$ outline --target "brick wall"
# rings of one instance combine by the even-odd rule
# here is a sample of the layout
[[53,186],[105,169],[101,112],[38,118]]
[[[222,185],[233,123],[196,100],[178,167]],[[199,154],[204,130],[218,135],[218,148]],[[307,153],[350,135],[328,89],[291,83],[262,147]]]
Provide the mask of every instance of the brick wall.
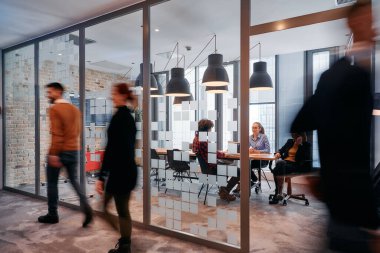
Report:
[[[31,65],[24,65],[22,72],[24,73],[23,80],[8,82],[6,89],[6,107],[7,113],[6,138],[7,158],[6,156],[7,169],[6,176],[7,186],[14,187],[24,184],[34,184],[35,158],[35,138],[34,109],[35,105],[34,98],[33,69]],[[54,80],[57,69],[57,63],[49,60],[40,63],[39,79],[40,81],[40,147],[40,176],[41,182],[45,182],[45,168],[46,154],[50,144],[49,121],[47,113],[49,104],[45,96],[45,92],[44,85],[53,81],[60,81],[64,83],[68,91],[74,91],[77,95],[79,92],[79,70],[78,66],[70,65],[64,80]],[[112,83],[120,81],[129,82],[131,81],[117,74],[88,69],[86,71],[86,97],[92,92],[106,91],[108,92],[111,88]],[[5,73],[9,79],[16,79],[11,70]],[[97,144],[97,148],[101,148],[101,139],[96,139]],[[24,94],[28,94],[27,98]],[[103,131],[107,130],[104,127]]]

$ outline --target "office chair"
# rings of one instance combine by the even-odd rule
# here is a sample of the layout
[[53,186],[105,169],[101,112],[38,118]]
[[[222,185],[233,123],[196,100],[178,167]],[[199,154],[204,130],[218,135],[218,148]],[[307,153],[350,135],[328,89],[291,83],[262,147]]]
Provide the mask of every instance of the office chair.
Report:
[[[290,174],[281,175],[283,178],[284,182],[288,183],[287,184],[287,192],[284,194],[282,202],[283,206],[286,206],[289,199],[295,199],[299,200],[304,201],[306,206],[309,206],[309,201],[303,193],[295,194],[293,194],[292,188],[292,184],[291,179],[295,177],[305,176],[309,176],[315,174],[315,169],[314,171],[302,172],[288,173]],[[270,194],[269,196],[269,200],[272,200],[275,196],[275,194]],[[269,167],[273,174],[272,166],[272,162],[271,160]],[[307,161],[310,162],[312,161]]]

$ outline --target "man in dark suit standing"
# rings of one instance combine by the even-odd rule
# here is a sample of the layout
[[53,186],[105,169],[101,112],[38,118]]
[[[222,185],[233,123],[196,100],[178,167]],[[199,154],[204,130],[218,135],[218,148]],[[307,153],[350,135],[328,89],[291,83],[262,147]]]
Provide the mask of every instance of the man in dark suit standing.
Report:
[[375,33],[372,27],[372,12],[370,3],[358,3],[353,5],[348,14],[347,24],[353,33],[354,43],[347,56],[334,63],[327,71],[322,74],[314,95],[305,103],[292,124],[292,132],[317,130],[321,165],[321,177],[322,193],[331,216],[328,233],[330,241],[330,249],[346,252],[379,252],[371,250],[373,239],[364,229],[376,230],[379,224],[379,219],[377,215],[373,188],[370,173],[370,141],[372,110],[373,99],[371,89],[371,75],[370,71],[372,50],[374,46]]

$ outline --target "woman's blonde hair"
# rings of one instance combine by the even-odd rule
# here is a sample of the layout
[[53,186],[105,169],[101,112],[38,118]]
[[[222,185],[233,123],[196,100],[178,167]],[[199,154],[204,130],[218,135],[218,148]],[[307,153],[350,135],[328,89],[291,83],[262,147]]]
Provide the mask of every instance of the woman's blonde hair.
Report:
[[252,125],[257,124],[259,126],[260,130],[259,134],[260,133],[261,134],[265,134],[265,132],[264,128],[260,122],[255,122],[251,125],[254,126]]

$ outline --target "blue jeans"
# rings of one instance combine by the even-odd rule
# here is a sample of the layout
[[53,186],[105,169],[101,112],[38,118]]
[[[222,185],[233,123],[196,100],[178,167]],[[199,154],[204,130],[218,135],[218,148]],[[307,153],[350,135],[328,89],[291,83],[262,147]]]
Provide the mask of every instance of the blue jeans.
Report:
[[[83,193],[82,189],[81,189],[77,180],[77,173],[76,173],[78,162],[78,151],[66,151],[59,154],[60,160],[64,167],[66,168],[68,176],[73,187],[79,197],[82,209],[85,214],[91,212],[91,208],[88,203],[86,197]],[[60,170],[61,168],[52,167],[48,165],[46,170],[47,176],[47,188],[48,206],[48,210],[49,214],[54,215],[58,214],[57,210],[58,206],[58,181]]]

